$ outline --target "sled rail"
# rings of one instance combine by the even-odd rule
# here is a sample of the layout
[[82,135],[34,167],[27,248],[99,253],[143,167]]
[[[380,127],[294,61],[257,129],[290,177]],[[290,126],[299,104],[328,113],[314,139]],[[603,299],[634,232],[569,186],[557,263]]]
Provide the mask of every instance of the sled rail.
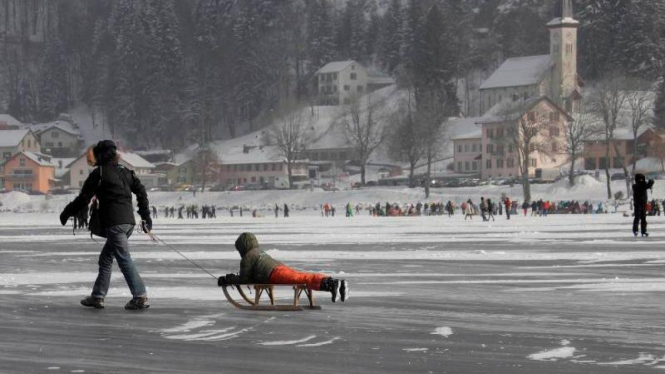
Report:
[[[227,301],[235,307],[244,310],[267,311],[302,311],[306,309],[313,310],[321,310],[320,306],[314,304],[313,291],[304,284],[245,284],[243,285],[225,285],[221,286]],[[274,294],[275,287],[286,287],[292,287],[294,294],[292,304],[276,304]],[[234,299],[227,288],[236,288],[243,301],[241,302]],[[242,288],[244,286],[250,287],[254,289],[254,299],[250,298]],[[261,298],[264,294],[268,296],[269,304],[260,304]],[[307,304],[303,305],[300,302],[300,298],[304,292],[307,299]]]

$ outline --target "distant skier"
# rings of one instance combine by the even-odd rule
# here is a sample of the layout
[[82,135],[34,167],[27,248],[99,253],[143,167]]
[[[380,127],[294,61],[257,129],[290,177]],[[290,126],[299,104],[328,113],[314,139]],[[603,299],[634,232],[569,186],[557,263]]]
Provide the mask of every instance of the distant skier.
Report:
[[218,286],[238,284],[250,284],[254,283],[267,284],[305,284],[312,290],[331,292],[333,302],[337,302],[338,295],[342,302],[347,301],[349,294],[349,285],[347,281],[335,279],[323,274],[304,272],[293,269],[274,259],[266,253],[260,250],[257,238],[251,233],[242,233],[235,242],[235,246],[241,257],[239,274],[228,274],[218,279]]
[[276,218],[280,217],[279,216],[279,211],[280,209],[278,205],[276,203],[275,205],[274,211],[275,217]]
[[647,205],[648,199],[647,190],[653,188],[654,182],[653,180],[646,180],[646,177],[642,174],[635,174],[635,184],[633,184],[634,215],[633,230],[634,237],[638,235],[638,226],[640,226],[642,236],[644,237],[649,235],[647,232],[647,222],[646,218],[647,212]]
[[284,218],[288,218],[289,216],[289,208],[287,204],[285,202],[283,210]]

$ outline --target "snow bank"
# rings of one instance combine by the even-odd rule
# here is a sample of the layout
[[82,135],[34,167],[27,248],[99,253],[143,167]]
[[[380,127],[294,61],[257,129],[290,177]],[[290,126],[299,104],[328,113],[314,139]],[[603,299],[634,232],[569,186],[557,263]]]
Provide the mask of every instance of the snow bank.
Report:
[[21,205],[31,203],[31,196],[25,193],[13,191],[4,194],[0,194],[0,204],[1,202],[0,210],[13,210],[19,208]]

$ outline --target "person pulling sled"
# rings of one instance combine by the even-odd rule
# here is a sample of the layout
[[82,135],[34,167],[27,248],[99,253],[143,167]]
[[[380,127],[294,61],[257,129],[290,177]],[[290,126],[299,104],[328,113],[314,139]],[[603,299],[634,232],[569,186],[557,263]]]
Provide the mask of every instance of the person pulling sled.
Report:
[[641,237],[648,237],[646,215],[647,217],[647,207],[648,197],[647,190],[652,189],[654,184],[654,180],[647,180],[644,174],[635,174],[635,182],[633,186],[634,213],[633,230],[634,236],[638,236],[638,225],[641,230]]

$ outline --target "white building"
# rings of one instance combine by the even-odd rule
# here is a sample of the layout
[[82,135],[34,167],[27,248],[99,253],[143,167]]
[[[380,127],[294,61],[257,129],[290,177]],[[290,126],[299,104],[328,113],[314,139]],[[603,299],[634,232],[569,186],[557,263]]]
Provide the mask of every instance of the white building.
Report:
[[316,72],[318,87],[319,103],[323,105],[331,105],[350,104],[353,96],[359,96],[364,94],[367,90],[369,78],[367,71],[362,65],[352,60],[347,61],[342,61],[330,62]]
[[[146,188],[157,187],[159,184],[159,178],[164,175],[153,173],[155,166],[138,155],[134,153],[118,151],[120,158],[120,164],[134,171]],[[69,173],[69,186],[78,188],[82,187],[85,181],[93,168],[87,164],[85,152],[68,165]]]

